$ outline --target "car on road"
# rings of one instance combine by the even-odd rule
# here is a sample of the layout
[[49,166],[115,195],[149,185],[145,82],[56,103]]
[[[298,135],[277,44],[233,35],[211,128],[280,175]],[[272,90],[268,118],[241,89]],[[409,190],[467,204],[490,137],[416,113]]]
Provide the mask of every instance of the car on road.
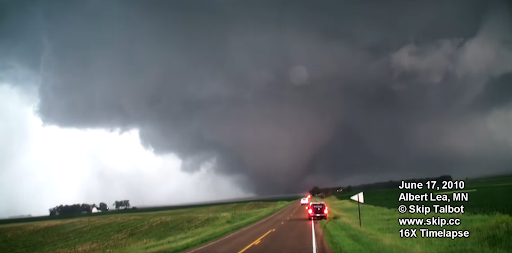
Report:
[[317,218],[322,219],[327,219],[328,217],[328,209],[327,205],[323,202],[312,202],[308,205],[307,209],[308,215],[308,219],[313,219]]
[[309,199],[307,198],[302,198],[300,202],[301,205],[307,205],[309,203]]

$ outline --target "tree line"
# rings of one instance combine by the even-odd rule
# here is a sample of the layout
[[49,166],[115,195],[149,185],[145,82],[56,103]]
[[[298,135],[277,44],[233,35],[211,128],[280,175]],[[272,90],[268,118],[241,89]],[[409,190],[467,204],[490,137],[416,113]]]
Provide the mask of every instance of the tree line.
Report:
[[327,197],[331,195],[347,192],[351,192],[352,191],[352,187],[351,186],[343,187],[342,186],[336,187],[332,187],[320,188],[316,186],[315,186],[308,192],[313,196],[319,196],[323,198]]
[[[319,196],[323,198],[331,195],[355,191],[361,191],[373,189],[386,189],[393,188],[397,189],[400,184],[401,186],[401,181],[395,181],[391,180],[386,182],[379,182],[368,184],[362,184],[362,185],[342,187],[342,186],[337,187],[333,187],[321,188],[315,186],[308,192],[313,196]],[[436,181],[439,185],[441,181],[452,181],[453,179],[451,175],[443,175],[439,177],[427,178],[417,178],[402,180],[409,183],[409,182],[420,183],[418,182],[425,183],[428,181]]]
[[[107,204],[101,201],[100,205],[83,203],[84,204],[62,205],[57,206],[49,209],[50,216],[63,215],[70,215],[87,213],[100,212],[106,212],[110,210]],[[113,205],[116,210],[130,208],[130,204],[129,200],[122,200],[120,201],[115,201]]]

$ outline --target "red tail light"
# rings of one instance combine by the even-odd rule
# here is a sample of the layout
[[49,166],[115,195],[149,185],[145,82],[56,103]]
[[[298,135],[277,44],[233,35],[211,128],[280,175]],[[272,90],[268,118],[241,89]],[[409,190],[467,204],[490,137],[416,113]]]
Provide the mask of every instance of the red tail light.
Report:
[[312,209],[309,209],[308,212],[309,213],[311,214],[312,213]]
[[324,211],[325,214],[329,213],[328,212],[327,207]]

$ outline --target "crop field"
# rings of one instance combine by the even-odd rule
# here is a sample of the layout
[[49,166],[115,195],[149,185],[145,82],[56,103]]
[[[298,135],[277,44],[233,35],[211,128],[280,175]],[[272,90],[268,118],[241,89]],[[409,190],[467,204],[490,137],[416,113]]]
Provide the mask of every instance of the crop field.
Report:
[[[433,191],[434,193],[453,192],[467,192],[469,196],[469,201],[460,204],[464,204],[466,212],[484,214],[500,213],[512,215],[512,176],[500,177],[481,179],[465,180],[464,190],[445,190]],[[372,190],[364,191],[365,197],[365,204],[369,205],[385,207],[395,209],[399,206],[398,196],[402,191],[398,189],[384,189],[380,190]],[[339,195],[337,199],[349,199],[354,193]],[[404,190],[403,192],[423,193],[432,191],[425,190]],[[422,204],[430,206],[435,203],[415,202],[409,202],[415,204]]]
[[0,252],[20,253],[25,252],[50,252],[54,253],[77,252],[178,252],[218,238],[257,221],[285,207],[290,201],[276,201],[274,202],[257,202],[237,203],[203,207],[197,207],[165,211],[113,214],[67,219],[61,219],[0,225]]
[[[365,204],[361,204],[362,227],[359,226],[357,202],[348,199],[358,192],[353,192],[325,199],[330,209],[330,220],[320,222],[327,240],[334,252],[346,252],[350,253],[377,252],[382,253],[399,252],[452,253],[461,252],[498,253],[512,252],[512,180],[512,176],[471,180],[467,180],[465,187],[461,192],[467,192],[469,196],[468,202],[450,202],[451,206],[465,205],[465,214],[436,214],[432,212],[426,216],[422,214],[400,214],[397,209],[400,204],[410,205],[412,202],[398,202],[400,191],[396,189],[389,189],[364,191]],[[451,230],[470,230],[470,238],[420,238],[418,229],[418,238],[400,238],[399,230],[404,228],[427,228],[431,230],[442,230],[443,228]],[[461,218],[461,226],[428,227],[424,226],[400,226],[397,218],[426,218],[436,216],[447,218]],[[435,203],[416,202],[415,204],[431,205]],[[445,201],[437,204],[446,205]]]

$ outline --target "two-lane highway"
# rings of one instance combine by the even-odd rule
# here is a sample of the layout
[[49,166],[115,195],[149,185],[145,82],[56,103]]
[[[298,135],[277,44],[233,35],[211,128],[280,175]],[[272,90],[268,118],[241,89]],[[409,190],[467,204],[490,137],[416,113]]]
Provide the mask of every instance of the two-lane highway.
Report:
[[298,202],[288,206],[271,216],[255,224],[215,241],[185,252],[192,253],[250,253],[267,252],[271,253],[275,252],[306,253],[331,253],[325,241],[318,221],[314,221],[308,220],[305,206],[301,206]]

